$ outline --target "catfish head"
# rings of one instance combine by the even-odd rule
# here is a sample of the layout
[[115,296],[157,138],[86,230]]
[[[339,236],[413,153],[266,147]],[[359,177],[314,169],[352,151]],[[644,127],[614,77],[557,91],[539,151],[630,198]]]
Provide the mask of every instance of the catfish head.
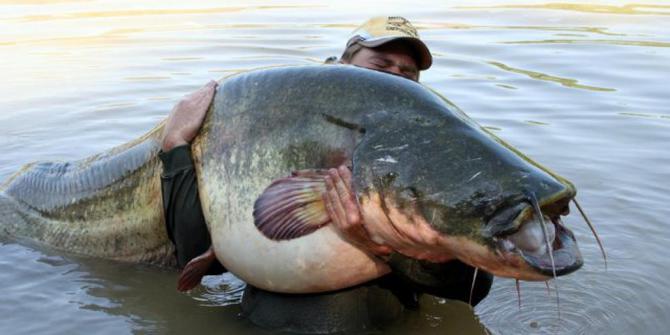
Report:
[[569,213],[569,202],[576,194],[575,188],[571,183],[538,164],[478,125],[446,100],[439,108],[423,109],[419,111],[399,110],[375,112],[365,118],[362,123],[364,135],[353,152],[353,177],[366,227],[375,242],[387,244],[405,256],[417,259],[440,262],[456,259],[499,276],[528,280],[546,280],[554,275],[564,275],[581,268],[583,260],[572,232],[561,223],[560,217]]

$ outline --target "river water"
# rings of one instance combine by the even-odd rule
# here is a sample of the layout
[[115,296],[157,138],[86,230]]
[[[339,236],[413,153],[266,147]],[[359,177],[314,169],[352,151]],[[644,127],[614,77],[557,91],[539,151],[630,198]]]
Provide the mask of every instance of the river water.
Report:
[[[521,308],[513,280],[497,278],[489,296],[474,310],[457,303],[425,297],[421,312],[410,313],[387,331],[396,334],[482,334],[485,327],[493,334],[661,334],[670,329],[670,286],[663,281],[670,277],[670,262],[665,249],[670,243],[669,217],[670,171],[670,3],[654,0],[639,4],[611,0],[570,2],[525,0],[483,1],[364,2],[360,1],[164,1],[2,0],[0,6],[0,181],[30,161],[79,159],[136,138],[164,118],[180,97],[212,79],[261,66],[315,64],[340,53],[349,32],[368,17],[382,14],[406,16],[415,24],[434,54],[434,66],[420,77],[477,120],[528,155],[576,183],[579,200],[596,225],[608,254],[607,270],[589,230],[575,212],[564,221],[575,231],[587,264],[578,272],[558,279],[559,305],[554,284],[521,282]],[[0,244],[0,334],[149,333],[265,333],[239,317],[240,282],[229,276],[207,278],[204,286],[186,295],[175,292],[176,273],[159,269],[83,258],[6,241]]]

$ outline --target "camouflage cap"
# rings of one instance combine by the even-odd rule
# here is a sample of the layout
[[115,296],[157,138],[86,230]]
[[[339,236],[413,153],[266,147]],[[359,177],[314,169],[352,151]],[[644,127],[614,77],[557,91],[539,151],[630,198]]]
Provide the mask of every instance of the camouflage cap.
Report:
[[417,64],[420,70],[427,70],[432,64],[432,57],[428,48],[420,38],[416,29],[407,19],[399,16],[381,16],[372,18],[367,21],[353,31],[350,38],[347,43],[347,49],[356,44],[370,48],[374,48],[390,42],[399,40],[407,43],[413,47],[416,52],[417,58]]

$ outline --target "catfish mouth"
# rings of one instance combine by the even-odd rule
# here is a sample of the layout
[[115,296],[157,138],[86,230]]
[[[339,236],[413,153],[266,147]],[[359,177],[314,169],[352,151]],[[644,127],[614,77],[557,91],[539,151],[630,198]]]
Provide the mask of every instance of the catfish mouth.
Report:
[[[565,275],[575,271],[583,265],[583,260],[573,233],[561,222],[561,216],[568,214],[569,210],[567,205],[571,198],[566,198],[541,207],[542,219],[537,215],[530,204],[523,202],[509,209],[504,210],[489,221],[493,225],[500,228],[502,220],[507,221],[506,228],[499,230],[492,236],[496,249],[506,257],[519,256],[532,269],[541,274],[549,277]],[[518,213],[515,217],[509,214]]]

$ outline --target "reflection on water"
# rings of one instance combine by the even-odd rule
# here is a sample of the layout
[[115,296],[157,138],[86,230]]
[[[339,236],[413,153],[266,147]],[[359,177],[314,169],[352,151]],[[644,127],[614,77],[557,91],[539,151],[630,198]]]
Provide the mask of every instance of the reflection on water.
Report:
[[492,6],[470,7],[463,7],[461,8],[477,9],[496,8],[519,9],[542,9],[561,10],[582,12],[589,13],[616,14],[639,15],[670,15],[670,6],[666,5],[642,4],[608,5],[587,4],[567,3],[546,3],[548,4],[530,5],[506,5]]
[[514,41],[502,42],[509,44],[578,44],[578,43],[591,45],[596,44],[604,44],[615,45],[632,46],[655,47],[670,47],[670,42],[639,41],[625,40],[607,40],[599,39],[601,40],[589,39],[574,39],[570,40],[566,39],[552,39],[550,40],[524,41]]
[[503,64],[499,62],[489,62],[489,64],[493,65],[503,70],[507,71],[521,74],[526,75],[534,79],[539,80],[555,82],[559,83],[564,86],[574,88],[590,90],[597,91],[615,91],[615,89],[590,86],[579,84],[577,80],[573,79],[563,78],[542,73],[533,71],[514,68],[510,66]]
[[[409,313],[385,332],[392,334],[483,334],[487,329],[494,334],[652,334],[670,327],[669,289],[661,284],[670,274],[665,247],[670,243],[668,198],[670,113],[667,85],[670,60],[670,7],[659,0],[644,4],[622,4],[614,0],[593,0],[586,4],[525,0],[429,1],[419,7],[405,2],[315,1],[202,1],[198,3],[133,1],[0,1],[0,91],[0,145],[0,181],[32,160],[75,160],[136,138],[164,118],[179,98],[210,80],[253,68],[282,65],[320,64],[327,56],[339,55],[349,32],[369,16],[388,13],[408,16],[417,26],[434,54],[434,67],[422,74],[422,81],[448,97],[487,128],[578,185],[580,201],[598,227],[611,261],[606,272],[588,228],[572,214],[564,222],[575,231],[587,264],[580,271],[559,279],[560,319],[553,284],[549,294],[543,283],[521,283],[521,309],[518,304],[513,280],[497,279],[490,295],[473,311],[462,304],[424,297],[420,312]],[[238,302],[244,284],[232,277],[207,277],[205,285],[188,294],[175,293],[176,273],[158,269],[66,256],[6,241],[0,244],[0,277],[5,291],[0,298],[0,334],[73,333],[202,333],[268,334],[240,319]]]
[[297,5],[266,5],[262,6],[218,7],[197,8],[199,9],[189,8],[165,9],[135,9],[117,10],[95,11],[81,11],[64,13],[49,15],[24,15],[10,19],[22,22],[47,21],[71,19],[99,19],[120,17],[123,18],[138,16],[146,17],[147,16],[172,15],[213,14],[228,13],[243,11],[267,10],[280,9],[305,9],[316,8],[315,6]]
[[[420,30],[433,29],[486,29],[509,30],[526,30],[531,31],[535,30],[549,32],[547,31],[566,32],[578,32],[614,36],[626,36],[626,34],[609,32],[608,33],[607,28],[595,27],[578,27],[544,26],[518,26],[470,25],[460,23],[444,23],[430,22],[432,23],[416,25]],[[583,35],[575,35],[578,36],[585,36]]]

